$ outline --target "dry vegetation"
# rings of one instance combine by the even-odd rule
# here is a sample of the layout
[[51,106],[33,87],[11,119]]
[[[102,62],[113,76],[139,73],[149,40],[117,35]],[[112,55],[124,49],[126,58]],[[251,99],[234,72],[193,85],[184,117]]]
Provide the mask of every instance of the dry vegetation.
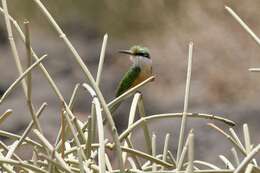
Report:
[[[235,124],[233,121],[221,116],[203,113],[189,113],[188,111],[193,51],[193,43],[190,41],[188,53],[188,64],[183,113],[175,113],[157,114],[150,116],[146,114],[144,107],[144,101],[141,93],[137,91],[148,83],[154,80],[154,76],[151,77],[112,101],[107,103],[99,87],[102,73],[108,36],[104,36],[99,62],[96,79],[95,79],[70,41],[40,0],[33,0],[57,32],[58,35],[71,52],[75,61],[83,72],[86,83],[76,84],[69,100],[66,101],[42,61],[48,61],[48,55],[37,56],[31,44],[29,21],[24,22],[24,32],[11,15],[9,15],[6,0],[2,0],[2,5],[1,12],[4,16],[12,52],[20,76],[9,87],[1,98],[0,103],[2,104],[7,100],[9,95],[19,86],[22,86],[31,121],[23,133],[20,135],[0,130],[0,135],[8,138],[12,141],[10,145],[0,141],[0,171],[9,173],[18,172],[58,172],[99,172],[103,173],[108,172],[153,172],[164,173],[168,172],[207,173],[238,173],[242,172],[251,173],[260,173],[255,157],[260,149],[260,144],[252,145],[251,138],[247,123],[243,125],[244,145],[238,136],[236,131],[232,128]],[[196,159],[194,141],[196,137],[196,130],[188,129],[187,122],[190,118],[201,119],[209,119],[215,122],[219,121],[229,127],[229,133],[212,123],[207,124],[212,128],[223,135],[223,138],[215,140],[220,143],[225,140],[229,141],[232,145],[231,151],[233,158],[229,159],[225,157],[226,153],[219,156],[220,160],[224,162],[225,167],[219,167],[214,164]],[[39,68],[42,72],[51,87],[53,91],[53,97],[57,97],[60,102],[60,129],[55,144],[51,144],[44,134],[44,125],[39,121],[39,117],[48,107],[45,102],[40,105],[36,105],[32,100],[32,91],[34,88],[32,84],[33,68]],[[150,122],[181,117],[181,121],[177,152],[173,153],[169,147],[170,134],[165,134],[163,153],[156,151],[156,140],[157,136],[149,128]],[[128,124],[127,128],[119,135],[110,110],[116,103],[121,102],[133,95],[134,95],[129,113]],[[91,109],[91,114],[86,121],[81,121],[74,115],[73,108],[75,102],[77,102],[77,93],[80,88],[84,88],[92,98]],[[25,69],[22,65],[13,35],[13,30],[15,30],[24,42],[26,48],[27,58],[27,65]],[[147,151],[137,150],[133,144],[133,140],[131,137],[135,129],[141,129],[143,132],[143,142]],[[240,24],[260,46],[260,40],[237,15],[228,6],[226,9]],[[29,147],[33,154],[30,159],[25,160],[23,157],[16,154],[16,149],[25,147]],[[9,117],[12,116],[12,110],[8,108],[0,117],[0,125],[4,124]],[[112,136],[112,139],[108,139],[104,130],[108,130]],[[116,158],[117,166],[111,163],[112,158]],[[249,71],[260,71],[258,68],[254,68]],[[33,132],[33,136],[29,137],[30,130]],[[212,157],[218,157],[213,154],[208,153]],[[189,130],[188,136],[184,133]],[[105,129],[105,125],[109,126]]]

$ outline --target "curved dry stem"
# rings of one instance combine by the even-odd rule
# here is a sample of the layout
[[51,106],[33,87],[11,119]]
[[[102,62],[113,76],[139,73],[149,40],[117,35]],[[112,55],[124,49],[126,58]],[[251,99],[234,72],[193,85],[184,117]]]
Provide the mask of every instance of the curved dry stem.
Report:
[[223,155],[219,155],[219,157],[223,162],[225,164],[226,168],[233,170],[235,169],[232,163]]
[[[154,120],[170,118],[181,118],[183,113],[168,113],[164,114],[159,114],[148,116],[142,119],[140,119],[134,123],[121,134],[119,138],[120,140],[121,141],[128,136],[130,132],[131,132],[135,129],[141,125],[142,121],[146,121],[148,122]],[[220,121],[233,126],[235,123],[232,121],[219,116],[212,115],[208,114],[196,113],[187,113],[187,116],[190,117],[194,118],[209,119]]]
[[42,57],[35,62],[27,69],[16,79],[6,91],[3,95],[0,100],[0,103],[2,103],[5,98],[12,92],[15,87],[17,87],[17,86],[23,79],[23,78],[27,76],[31,71],[32,70],[44,60],[47,56],[48,55],[43,55]]
[[234,144],[234,146],[240,150],[242,154],[246,156],[246,152],[243,147],[242,149],[241,146],[235,141],[237,140],[234,140],[231,136],[226,133],[221,129],[215,125],[211,123],[208,123],[209,126],[216,130],[220,133],[224,135],[230,142]]
[[7,109],[0,117],[0,124],[6,120],[12,113],[14,111],[11,109]]
[[194,164],[199,164],[210,168],[214,170],[221,170],[221,169],[213,164],[203,161],[199,160],[194,160]]

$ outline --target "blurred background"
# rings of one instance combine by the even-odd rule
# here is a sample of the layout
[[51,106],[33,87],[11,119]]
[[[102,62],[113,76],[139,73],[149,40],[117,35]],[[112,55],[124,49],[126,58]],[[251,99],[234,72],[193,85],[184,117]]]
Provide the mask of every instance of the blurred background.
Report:
[[[191,39],[194,43],[194,50],[189,112],[207,113],[221,115],[233,120],[237,123],[235,130],[239,132],[242,140],[242,123],[248,123],[251,133],[252,143],[256,144],[260,142],[259,130],[260,98],[260,74],[248,72],[248,67],[260,67],[260,50],[258,46],[230,15],[225,11],[224,6],[228,5],[237,12],[257,34],[260,29],[260,3],[256,0],[238,0],[234,1],[220,0],[216,1],[202,0],[159,0],[155,1],[145,0],[115,1],[101,0],[97,1],[85,0],[57,0],[43,2],[59,24],[84,60],[94,76],[96,76],[102,40],[105,33],[109,35],[103,73],[100,86],[107,101],[114,99],[116,87],[123,74],[131,64],[128,58],[117,53],[118,49],[127,49],[136,43],[150,48],[156,80],[142,89],[147,115],[172,112],[183,112],[183,107],[188,49],[188,44]],[[75,62],[71,54],[39,9],[32,1],[8,0],[9,11],[23,29],[23,20],[28,19],[31,23],[32,45],[38,55],[49,54],[44,63],[45,66],[54,79],[65,98],[69,100],[76,83],[87,82],[79,67]],[[196,158],[212,162],[216,162],[224,166],[216,155],[223,154],[230,158],[230,143],[221,135],[206,125],[209,120],[201,120],[188,119],[188,127],[195,130],[195,138]],[[55,141],[60,121],[60,103],[40,70],[36,69],[33,74],[33,100],[38,108],[43,102],[48,102],[48,107],[44,112],[41,119],[45,134],[51,142]],[[1,114],[8,108],[15,110],[13,114],[0,128],[15,133],[21,134],[31,119],[21,87],[16,89],[0,107]],[[18,75],[9,45],[3,16],[1,16],[0,25],[0,87],[3,92],[17,77]],[[150,127],[157,136],[158,153],[162,151],[162,142],[167,132],[171,133],[170,147],[175,154],[177,146],[180,123],[180,119],[168,119],[151,123]],[[81,87],[77,96],[74,110],[81,119],[85,120],[90,111],[91,98]],[[131,98],[122,104],[115,116],[115,120],[120,132],[127,126],[128,116],[131,102]],[[22,62],[26,65],[26,57],[24,44],[13,27],[17,45]],[[135,145],[138,149],[142,149],[143,133],[136,132],[133,137],[137,139]],[[227,125],[216,122],[222,129],[229,130]]]

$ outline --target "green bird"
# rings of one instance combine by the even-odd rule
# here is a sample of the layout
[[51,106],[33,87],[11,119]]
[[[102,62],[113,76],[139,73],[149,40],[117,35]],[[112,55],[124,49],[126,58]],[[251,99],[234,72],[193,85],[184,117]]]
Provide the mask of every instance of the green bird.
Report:
[[[143,81],[151,76],[152,76],[152,62],[149,51],[146,47],[138,46],[140,45],[134,45],[136,46],[132,46],[129,50],[123,50],[119,51],[119,53],[130,55],[130,59],[133,63],[129,70],[126,72],[119,84],[116,91],[116,97],[120,96],[122,94],[131,88],[137,85]],[[112,112],[121,104],[119,102],[119,104],[115,106]]]

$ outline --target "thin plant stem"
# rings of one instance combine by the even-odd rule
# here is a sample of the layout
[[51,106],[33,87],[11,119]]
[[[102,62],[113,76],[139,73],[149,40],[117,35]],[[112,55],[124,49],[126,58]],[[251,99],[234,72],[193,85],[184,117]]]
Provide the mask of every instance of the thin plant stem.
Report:
[[216,130],[222,134],[232,143],[233,143],[236,148],[240,150],[238,151],[241,151],[242,154],[246,156],[246,152],[243,147],[242,149],[241,146],[236,142],[237,141],[233,139],[232,136],[231,136],[226,133],[221,129],[215,125],[211,123],[208,123],[208,125]]
[[137,91],[146,84],[150,82],[155,80],[155,76],[152,76],[148,78],[142,82],[135,86],[131,88],[119,96],[112,100],[112,101],[108,103],[108,106],[111,111],[111,113],[113,113],[121,102],[132,95],[134,93]]
[[190,173],[193,173],[194,171],[193,160],[194,162],[194,135],[193,131],[191,131],[189,140],[188,149],[188,161],[189,165],[188,166],[188,171],[186,172]]
[[203,161],[198,160],[194,160],[194,164],[199,164],[205,166],[206,166],[214,170],[221,170],[221,169],[213,164]]
[[12,113],[14,111],[11,109],[7,109],[0,117],[0,124],[6,120]]
[[149,154],[152,154],[152,150],[151,137],[149,131],[149,129],[147,123],[145,119],[146,115],[145,116],[144,104],[142,98],[140,98],[138,104],[139,113],[140,117],[140,120],[143,120],[141,124],[144,134],[146,145],[147,150]]
[[260,144],[258,144],[244,159],[236,169],[234,172],[235,173],[241,173],[243,169],[254,157],[260,150]]
[[96,114],[96,110],[94,106],[94,104],[92,104],[91,107],[91,118],[92,116],[91,121],[91,125],[92,123],[91,129],[91,133],[92,131],[91,136],[91,141],[94,141],[92,142],[96,141],[96,136],[97,124],[96,126],[97,122],[96,124],[97,119]]
[[[163,166],[167,168],[174,168],[175,166],[167,162],[161,160],[152,156],[141,151],[135,150],[136,149],[121,146],[122,151],[124,152],[128,152],[129,155],[136,155],[134,156],[139,157],[145,159],[149,161],[154,162],[159,165]],[[65,156],[74,152],[76,152],[77,147],[73,147],[69,150],[66,150],[65,152]],[[92,144],[92,148],[98,148],[99,146],[99,144]],[[107,144],[105,147],[109,149],[112,149],[111,144]],[[80,146],[84,148],[87,145],[82,145]]]
[[[142,168],[140,162],[136,156],[134,155],[130,155],[130,158],[131,156],[134,162],[136,167],[141,170]],[[128,136],[126,139],[126,142],[128,146],[128,148],[134,148],[133,144],[132,143],[130,138]],[[126,154],[127,156],[127,153]]]
[[[25,43],[28,62],[27,63],[27,68],[29,68],[31,66],[32,62],[31,45],[30,36],[29,21],[25,21],[24,23],[25,29]],[[30,71],[27,76],[27,99],[30,100],[31,100],[32,86],[32,76]]]
[[246,168],[245,173],[254,173],[253,171],[253,167],[254,168],[252,164],[249,164]]
[[[73,109],[73,108],[75,100],[76,94],[80,85],[81,84],[77,83],[74,88],[72,95],[69,102],[68,106],[72,111]],[[61,137],[61,132],[62,128],[61,130],[62,127],[60,127],[57,137],[55,143],[56,146],[60,146],[58,145]]]
[[61,111],[61,156],[64,160],[65,143],[66,137],[65,131],[66,123],[64,115],[64,107]]
[[[167,133],[165,137],[165,139],[163,151],[163,155],[162,160],[165,161],[166,161],[168,148],[169,144],[170,133]],[[162,169],[164,169],[163,167]]]
[[[42,157],[58,169],[59,169],[66,172],[67,173],[74,173],[70,167],[66,167],[62,164],[61,164],[54,159],[49,157],[42,153],[40,153],[39,156]],[[56,153],[55,149],[53,152],[54,152],[54,158],[55,156],[55,151]]]
[[99,152],[98,157],[99,155],[98,162],[99,160],[100,173],[104,173],[106,172],[105,157],[105,151],[104,134],[104,130],[102,117],[100,104],[97,98],[94,98],[93,100],[95,107],[96,111],[98,131],[99,145]]
[[45,55],[43,56],[35,62],[20,75],[11,85],[5,92],[2,96],[0,100],[0,103],[2,103],[5,98],[12,92],[15,87],[17,87],[17,86],[24,78],[24,76],[25,78],[27,74],[41,63],[47,56],[48,55]]
[[77,130],[78,134],[81,138],[81,140],[84,141],[82,142],[86,144],[87,143],[87,139],[84,134],[81,128],[80,121],[76,116],[73,120],[73,122]]
[[[36,116],[34,107],[32,101],[32,78],[31,71],[29,71],[29,73],[27,75],[27,102],[32,118],[34,121],[35,125],[38,130],[42,132],[42,130],[39,121]],[[28,69],[31,66],[32,62],[32,57],[30,39],[29,21],[25,21],[27,22],[24,22],[25,28],[25,41],[27,57],[28,61],[27,66]]]
[[[49,172],[54,172],[55,166],[53,163],[54,162],[48,162],[48,168]],[[55,157],[55,151],[54,149],[51,153],[51,155],[52,161]]]
[[68,105],[71,110],[73,110],[74,102],[75,104],[76,95],[80,85],[80,83],[77,83],[74,88],[72,94],[72,96],[71,97]]
[[84,173],[85,172],[84,169],[84,165],[83,167],[84,163],[83,165],[83,160],[80,149],[79,147],[77,150],[77,152],[79,163],[80,173]]
[[[159,114],[147,116],[143,118],[138,120],[135,122],[123,132],[122,133],[119,138],[121,142],[124,138],[125,138],[135,129],[142,125],[143,121],[146,121],[147,123],[153,120],[161,120],[167,118],[182,118],[183,113],[168,113],[164,114]],[[194,113],[187,113],[187,116],[190,117],[196,118],[211,119],[217,120],[228,124],[229,125],[233,124],[232,121],[222,118],[223,117],[208,114]]]
[[[248,130],[248,125],[246,124],[243,125],[243,130],[244,136],[245,146],[246,152],[247,154],[251,152],[252,148],[251,140],[250,135],[249,128]],[[256,159],[253,159],[253,162],[257,165]]]
[[[1,149],[2,149],[7,152],[9,151],[9,147],[1,141],[0,140],[0,145]],[[14,153],[13,153],[12,157],[17,160],[20,161],[22,161],[22,159]]]
[[[3,170],[9,173],[14,173],[13,168],[13,166],[11,165],[5,164],[1,164],[2,167],[0,167],[1,168],[3,169],[0,169],[1,172]],[[1,151],[0,154],[0,159],[1,157],[7,159],[11,159],[6,156],[6,158],[2,153]],[[8,153],[9,152],[9,148],[7,148]]]
[[251,144],[250,133],[249,132],[248,125],[246,124],[243,125],[244,138],[246,151],[247,154],[251,152]]
[[54,154],[56,159],[60,162],[61,165],[72,173],[72,172],[69,167],[66,163],[61,157],[60,154],[57,153],[54,148],[42,134],[36,129],[33,130],[34,133],[45,147],[47,149],[51,152],[55,151],[54,152],[56,153]]
[[190,42],[189,45],[188,63],[187,74],[186,85],[185,92],[184,105],[183,116],[182,118],[180,131],[178,147],[177,152],[177,164],[178,162],[179,161],[183,145],[184,139],[184,137],[186,126],[187,113],[188,107],[189,94],[190,86],[191,75],[192,63],[193,45],[193,42]]
[[72,133],[75,140],[77,146],[81,149],[81,153],[83,157],[84,160],[86,160],[86,156],[81,147],[80,148],[80,143],[78,138],[77,135],[75,128],[74,128],[72,123],[70,119],[68,114],[72,114],[71,110],[64,104],[66,112],[65,114],[64,112],[64,115],[66,119],[68,126],[70,129]]
[[[21,145],[31,130],[34,124],[34,121],[32,120],[27,127],[19,139],[16,146],[15,145],[14,150],[12,154],[10,155],[12,155],[17,148]],[[39,109],[38,110],[36,114],[36,117],[39,118],[45,108],[46,108],[47,104],[48,103],[43,103]]]
[[226,167],[229,169],[234,170],[235,169],[232,163],[223,155],[219,155],[219,157],[223,162],[225,164],[225,168]]
[[233,155],[234,161],[235,159],[235,161],[237,167],[240,163],[237,151],[236,150],[233,146],[231,150],[231,151]]
[[169,158],[172,162],[172,164],[176,165],[176,161],[172,153],[171,153],[168,149],[167,154],[169,157]]
[[[111,119],[110,118],[112,118],[112,115],[109,110],[108,106],[104,101],[104,104],[101,102],[103,109],[107,116],[106,118],[109,118],[109,122],[110,122],[109,125],[112,130],[112,135],[114,142],[114,144],[119,163],[120,170],[124,173],[124,168],[123,164],[122,151],[120,145],[121,145],[119,139],[119,138],[116,127],[115,126],[113,119]],[[94,98],[98,98],[100,102],[101,101],[100,98],[96,92],[95,88],[93,88],[89,85],[87,84],[83,84],[84,88],[88,90],[88,91],[91,95]],[[95,113],[94,109],[93,108],[92,113]],[[92,126],[94,126],[93,122],[92,121]],[[95,114],[91,115],[93,116],[94,115],[95,117]]]
[[[45,67],[44,67],[42,63],[39,63],[39,66],[42,71],[44,75],[48,81],[50,85],[54,91],[55,95],[56,94],[60,101],[64,101],[64,99],[60,91],[52,78],[49,74]],[[13,24],[17,30],[20,36],[25,43],[25,36],[23,32],[18,24],[14,18],[13,18],[8,14],[7,16],[8,18]],[[33,50],[31,47],[32,51],[32,54],[34,58],[37,62],[39,59],[39,58]],[[3,14],[6,14],[2,8],[0,8],[0,12]]]
[[108,34],[105,34],[103,38],[103,41],[101,51],[99,60],[99,64],[97,73],[96,82],[97,86],[99,86],[101,78],[101,75],[103,67],[104,60],[106,49],[108,37]]
[[[8,11],[7,2],[6,0],[2,0],[3,10],[4,15],[5,19],[6,25],[8,36],[8,37],[12,52],[19,74],[20,76],[23,72],[23,70],[20,59],[16,46],[13,35],[12,30],[12,29],[9,17],[8,18],[9,14]],[[24,80],[22,80],[22,85],[25,96],[26,98],[27,96],[27,90],[26,81]]]
[[141,157],[151,161],[152,162],[158,164],[167,168],[173,168],[173,165],[169,164],[169,163],[156,158],[157,157],[154,157],[148,154],[144,153],[140,151],[135,150],[131,148],[123,147],[121,147],[123,151],[128,152],[135,155],[139,155]]
[[27,102],[29,109],[32,119],[34,122],[35,127],[42,133],[43,133],[39,120],[36,115],[35,112],[35,110],[31,101],[32,100],[27,100]]
[[234,11],[229,7],[227,6],[225,6],[225,8],[238,23],[242,26],[245,30],[256,42],[260,47],[260,39],[249,27]]
[[[139,94],[141,93],[136,93],[134,96],[131,106],[128,120],[128,127],[132,124],[133,124],[135,118],[136,112],[138,101],[141,95]],[[123,153],[123,160],[124,166],[127,158],[127,153]],[[127,141],[125,141],[124,146],[127,147],[128,143],[127,145]],[[130,133],[128,137],[129,138],[125,138],[130,140],[131,136],[131,135]]]
[[18,141],[14,141],[13,144],[9,145],[8,147],[8,151],[5,157],[6,159],[10,159],[12,155],[13,154],[16,147],[18,143]]
[[[18,135],[8,132],[1,130],[0,131],[0,136],[2,136],[12,139],[17,140],[21,138],[21,137],[22,136]],[[42,145],[39,143],[27,137],[27,138],[24,139],[24,141],[28,144],[33,145],[31,146],[36,146],[42,148]]]
[[48,173],[48,172],[31,164],[29,164],[25,162],[18,161],[10,159],[2,158],[0,156],[0,165],[3,164],[7,164],[19,167],[23,169],[25,168],[30,170],[33,171],[40,173]]
[[109,160],[109,158],[107,154],[105,154],[105,156],[106,166],[109,172],[112,172],[113,168],[112,170],[112,166]]
[[248,70],[251,72],[260,72],[260,68],[249,68]]
[[[156,157],[156,136],[154,133],[152,136],[152,142],[151,140],[152,144],[152,156],[155,157]],[[153,163],[152,166],[152,170],[153,172],[156,171],[156,165],[157,167],[156,163]]]
[[229,130],[231,134],[231,135],[236,142],[240,147],[244,149],[245,153],[246,151],[239,138],[233,128],[229,128]]
[[136,169],[137,171],[137,168],[135,164],[135,163],[131,157],[128,157],[127,159],[132,168],[132,169]]
[[[86,155],[87,159],[89,159],[91,155],[91,146],[92,140],[91,136],[93,135],[91,135],[92,131],[91,133],[92,125],[92,119],[91,121],[92,117],[90,115],[88,118],[88,134],[87,143],[85,144],[86,146],[85,147]],[[94,104],[93,102],[92,104]]]
[[[8,173],[15,173],[13,170],[12,166],[4,164],[1,164],[1,168],[2,168],[4,169],[0,169],[0,170],[4,170],[4,173],[6,171]],[[0,157],[3,157],[2,153],[0,153]]]
[[179,162],[177,162],[177,164],[176,171],[180,171],[183,165],[184,160],[187,152],[188,151],[189,143],[190,139],[189,139],[191,135],[193,130],[190,130],[189,134],[183,148],[182,152],[180,156]]

